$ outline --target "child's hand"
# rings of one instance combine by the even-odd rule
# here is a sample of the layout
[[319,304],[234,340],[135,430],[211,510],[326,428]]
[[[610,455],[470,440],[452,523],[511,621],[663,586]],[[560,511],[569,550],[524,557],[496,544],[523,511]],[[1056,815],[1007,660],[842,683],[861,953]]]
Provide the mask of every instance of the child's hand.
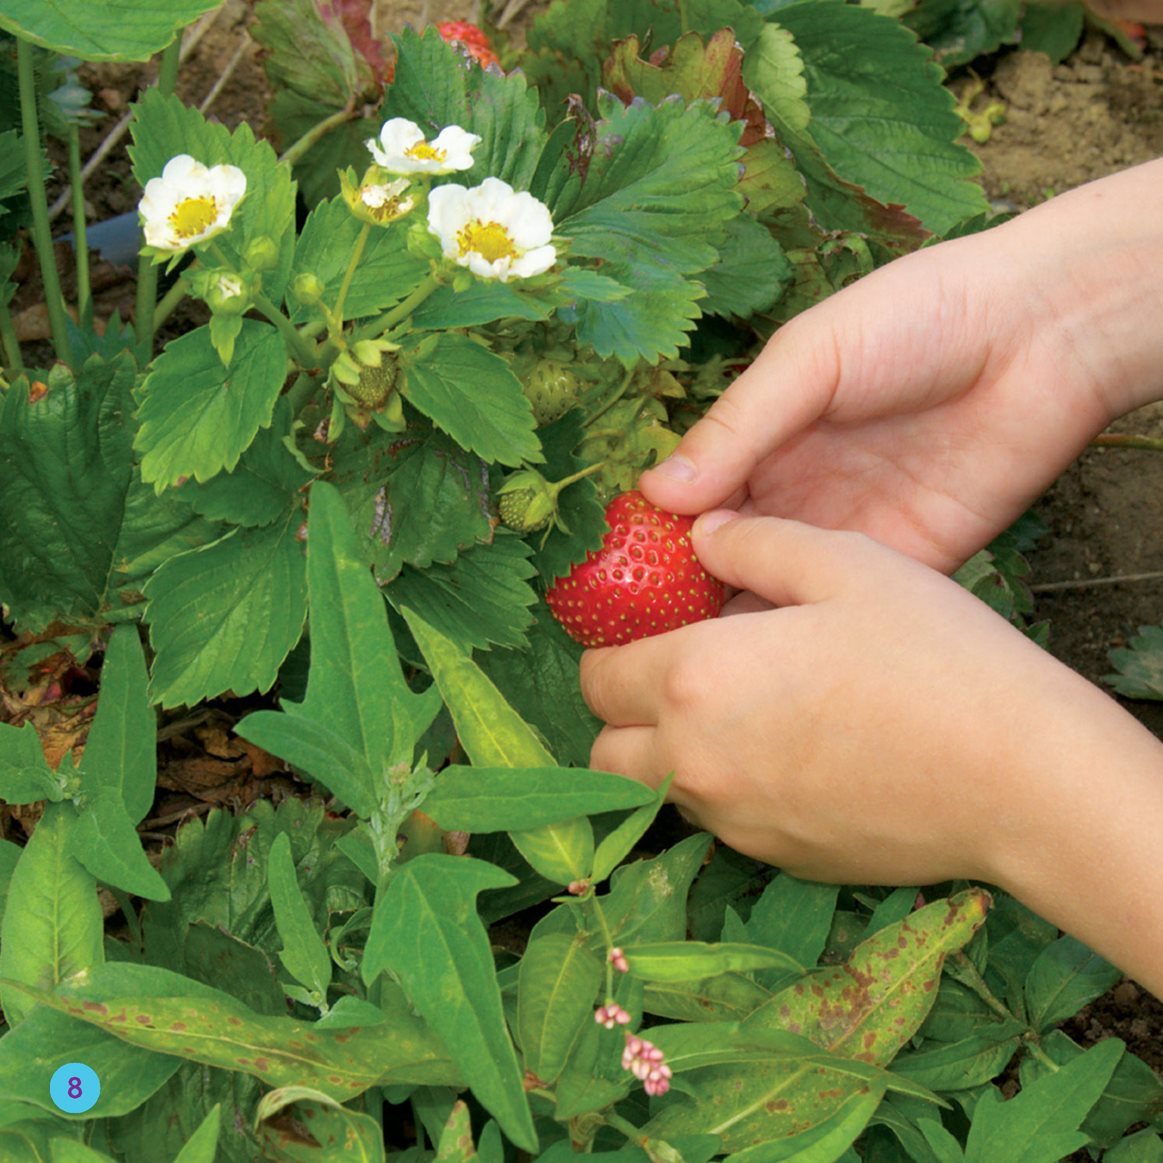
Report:
[[[651,501],[674,512],[697,513],[719,505],[864,532],[941,570],[954,568],[1014,520],[1113,417],[1163,393],[1163,287],[1156,273],[1163,264],[1163,165],[1160,160],[1060,196],[996,229],[924,249],[883,267],[782,326],[755,362],[692,428],[666,466],[643,474],[639,486]],[[697,474],[687,481],[666,472],[684,468]]]
[[[581,685],[588,704],[607,724],[593,746],[591,764],[656,784],[673,769],[672,799],[688,817],[739,850],[808,878],[849,883],[926,884],[957,877],[982,879],[1039,900],[1046,884],[1058,891],[1070,881],[1060,862],[1062,842],[1079,823],[1101,837],[1104,805],[1141,756],[1151,773],[1156,820],[1163,800],[1163,748],[1112,700],[1055,660],[952,580],[859,534],[831,532],[775,518],[735,518],[710,533],[704,517],[694,527],[695,549],[707,569],[744,592],[735,601],[747,610],[630,644],[584,654]],[[1088,838],[1070,839],[1080,860]]]

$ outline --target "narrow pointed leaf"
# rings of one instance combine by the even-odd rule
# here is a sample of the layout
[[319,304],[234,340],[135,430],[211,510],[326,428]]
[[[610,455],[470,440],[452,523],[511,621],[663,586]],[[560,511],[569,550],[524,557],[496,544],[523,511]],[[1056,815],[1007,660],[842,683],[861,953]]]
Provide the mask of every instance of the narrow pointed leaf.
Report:
[[8,980],[2,992],[4,1013],[10,1024],[17,1022],[30,1011],[29,998],[12,987],[12,983],[52,990],[68,976],[99,964],[104,960],[103,921],[94,880],[72,855],[73,808],[63,804],[48,806],[18,860],[9,883],[9,896],[19,907],[6,909],[0,934],[0,975]]
[[33,724],[25,723],[20,728],[3,722],[0,726],[0,798],[9,804],[23,804],[46,800],[58,802],[65,797],[59,779],[48,765],[39,736]]
[[[554,760],[533,731],[512,708],[490,680],[461,648],[409,609],[402,612],[426,660],[441,695],[453,719],[461,743],[473,763],[484,767],[554,767]],[[539,874],[564,885],[589,875],[593,853],[593,829],[586,818],[580,817],[568,821],[513,833],[513,842]]]
[[498,1119],[510,1140],[527,1150],[534,1149],[536,1138],[522,1083],[522,1074],[507,1031],[489,938],[475,908],[479,892],[511,886],[516,880],[497,867],[472,858],[427,854],[408,861],[393,874],[385,894],[377,902],[361,971],[369,984],[385,968],[400,980],[419,1013],[445,1043],[482,1104]]
[[518,978],[517,1032],[526,1068],[548,1085],[557,1079],[585,1023],[593,1021],[593,1012],[603,973],[603,963],[588,946],[583,935],[551,932],[535,936],[528,944],[521,961]]
[[186,1144],[175,1158],[173,1163],[215,1163],[221,1128],[221,1106],[217,1103],[210,1111]]
[[496,768],[450,765],[440,772],[435,786],[424,802],[424,810],[446,829],[479,832],[518,830],[567,820],[579,815],[629,809],[655,800],[655,793],[644,784],[608,772],[550,767],[526,768]]
[[458,1084],[459,1074],[436,1035],[402,1008],[385,1014],[384,1022],[371,1026],[325,1027],[286,1018],[260,1015],[228,994],[158,967],[110,962],[51,991],[3,979],[6,998],[14,993],[94,1025],[132,1045],[255,1076],[271,1086],[307,1084],[340,1101],[347,1101],[373,1086],[399,1082],[442,1085]]
[[136,626],[126,625],[117,628],[110,637],[101,674],[100,699],[79,767],[86,793],[94,793],[99,789],[113,792],[123,805],[132,825],[141,821],[152,806],[156,789],[156,718],[148,697],[148,679],[144,654]]
[[[256,1122],[262,1123],[260,1130],[266,1152],[281,1163],[303,1163],[320,1159],[340,1158],[358,1163],[383,1163],[385,1156],[383,1127],[372,1117],[347,1108],[332,1098],[312,1088],[303,1086],[286,1086],[264,1094],[256,1110]],[[296,1130],[295,1121],[309,1125],[312,1142],[306,1144]],[[293,1121],[292,1107],[299,1107],[299,1119]],[[282,1118],[275,1122],[273,1117],[281,1114]]]
[[323,1002],[331,979],[331,957],[317,929],[297,878],[288,834],[282,833],[273,841],[268,859],[268,878],[272,906],[283,947],[279,955],[288,972]]
[[113,788],[90,797],[76,813],[76,818],[70,829],[70,852],[96,879],[105,884],[150,900],[165,901],[170,899],[170,891],[164,880],[148,860],[136,830],[123,805],[117,790]]
[[778,950],[738,943],[711,943],[691,941],[673,941],[627,945],[623,947],[632,976],[651,982],[676,982],[704,979],[731,972],[738,973],[774,968],[802,973],[805,969],[795,959]]

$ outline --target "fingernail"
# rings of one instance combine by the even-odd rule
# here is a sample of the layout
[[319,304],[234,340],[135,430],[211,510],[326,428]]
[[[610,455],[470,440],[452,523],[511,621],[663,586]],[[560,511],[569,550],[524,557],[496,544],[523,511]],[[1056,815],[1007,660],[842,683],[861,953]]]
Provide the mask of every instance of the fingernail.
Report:
[[668,457],[650,470],[659,475],[675,481],[687,483],[694,480],[698,472],[694,463],[684,456],[676,453]]
[[721,509],[709,512],[700,516],[696,521],[694,531],[703,536],[710,535],[724,525],[738,518],[740,514],[735,510],[727,509]]

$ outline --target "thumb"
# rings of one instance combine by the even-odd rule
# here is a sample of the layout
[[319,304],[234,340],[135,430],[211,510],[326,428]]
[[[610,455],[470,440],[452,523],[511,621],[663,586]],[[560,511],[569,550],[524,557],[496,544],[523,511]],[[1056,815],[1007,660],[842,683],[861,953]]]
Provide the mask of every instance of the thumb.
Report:
[[778,606],[809,604],[825,600],[850,587],[855,579],[865,579],[885,549],[858,533],[822,529],[802,522],[772,517],[744,517],[731,510],[717,510],[697,518],[691,533],[695,554],[708,572],[730,586],[764,597]]
[[637,485],[650,501],[670,512],[691,514],[726,504],[734,507],[743,497],[743,487],[759,462],[819,417],[831,402],[837,378],[836,344],[815,333],[821,330],[804,314],[781,327],[748,368],[733,382],[685,435],[670,457],[642,474]]

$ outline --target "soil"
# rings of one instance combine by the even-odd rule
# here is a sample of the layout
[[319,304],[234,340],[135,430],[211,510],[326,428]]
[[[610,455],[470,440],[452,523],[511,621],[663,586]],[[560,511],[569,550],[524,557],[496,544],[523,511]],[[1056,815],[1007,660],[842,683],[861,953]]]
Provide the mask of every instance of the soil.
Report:
[[[1037,618],[1049,620],[1051,652],[1097,683],[1109,672],[1108,651],[1126,642],[1140,626],[1163,620],[1163,456],[1153,452],[1098,448],[1087,451],[1034,508],[1047,532],[1030,557]],[[1111,39],[1092,31],[1070,61],[1056,66],[1043,56],[1014,49],[995,58],[979,102],[1002,101],[1007,115],[985,144],[972,146],[982,160],[986,190],[999,208],[1019,210],[1110,172],[1163,155],[1163,29],[1149,31],[1143,59],[1133,61]],[[244,120],[263,127],[268,92],[255,45],[244,35],[252,4],[230,0],[206,28],[182,70],[179,93],[196,105],[213,93],[209,114],[231,127]],[[1071,1022],[1070,1033],[1086,1044],[1114,1033],[1163,1074],[1163,1004],[1126,982]],[[104,66],[85,75],[106,118],[85,136],[84,149],[88,157],[151,76],[150,66]],[[120,145],[85,188],[91,219],[102,219],[134,209],[138,195]],[[381,34],[411,23],[479,16],[479,3],[408,3],[380,0],[374,18]],[[98,315],[132,314],[130,271],[98,265]],[[1163,404],[1120,419],[1113,430],[1163,436]],[[493,5],[518,40],[545,0]],[[30,270],[16,307],[27,309],[19,322],[25,336],[35,338],[39,325],[35,275]],[[1126,703],[1130,710],[1163,736],[1163,704]],[[953,78],[955,88],[971,78]]]

